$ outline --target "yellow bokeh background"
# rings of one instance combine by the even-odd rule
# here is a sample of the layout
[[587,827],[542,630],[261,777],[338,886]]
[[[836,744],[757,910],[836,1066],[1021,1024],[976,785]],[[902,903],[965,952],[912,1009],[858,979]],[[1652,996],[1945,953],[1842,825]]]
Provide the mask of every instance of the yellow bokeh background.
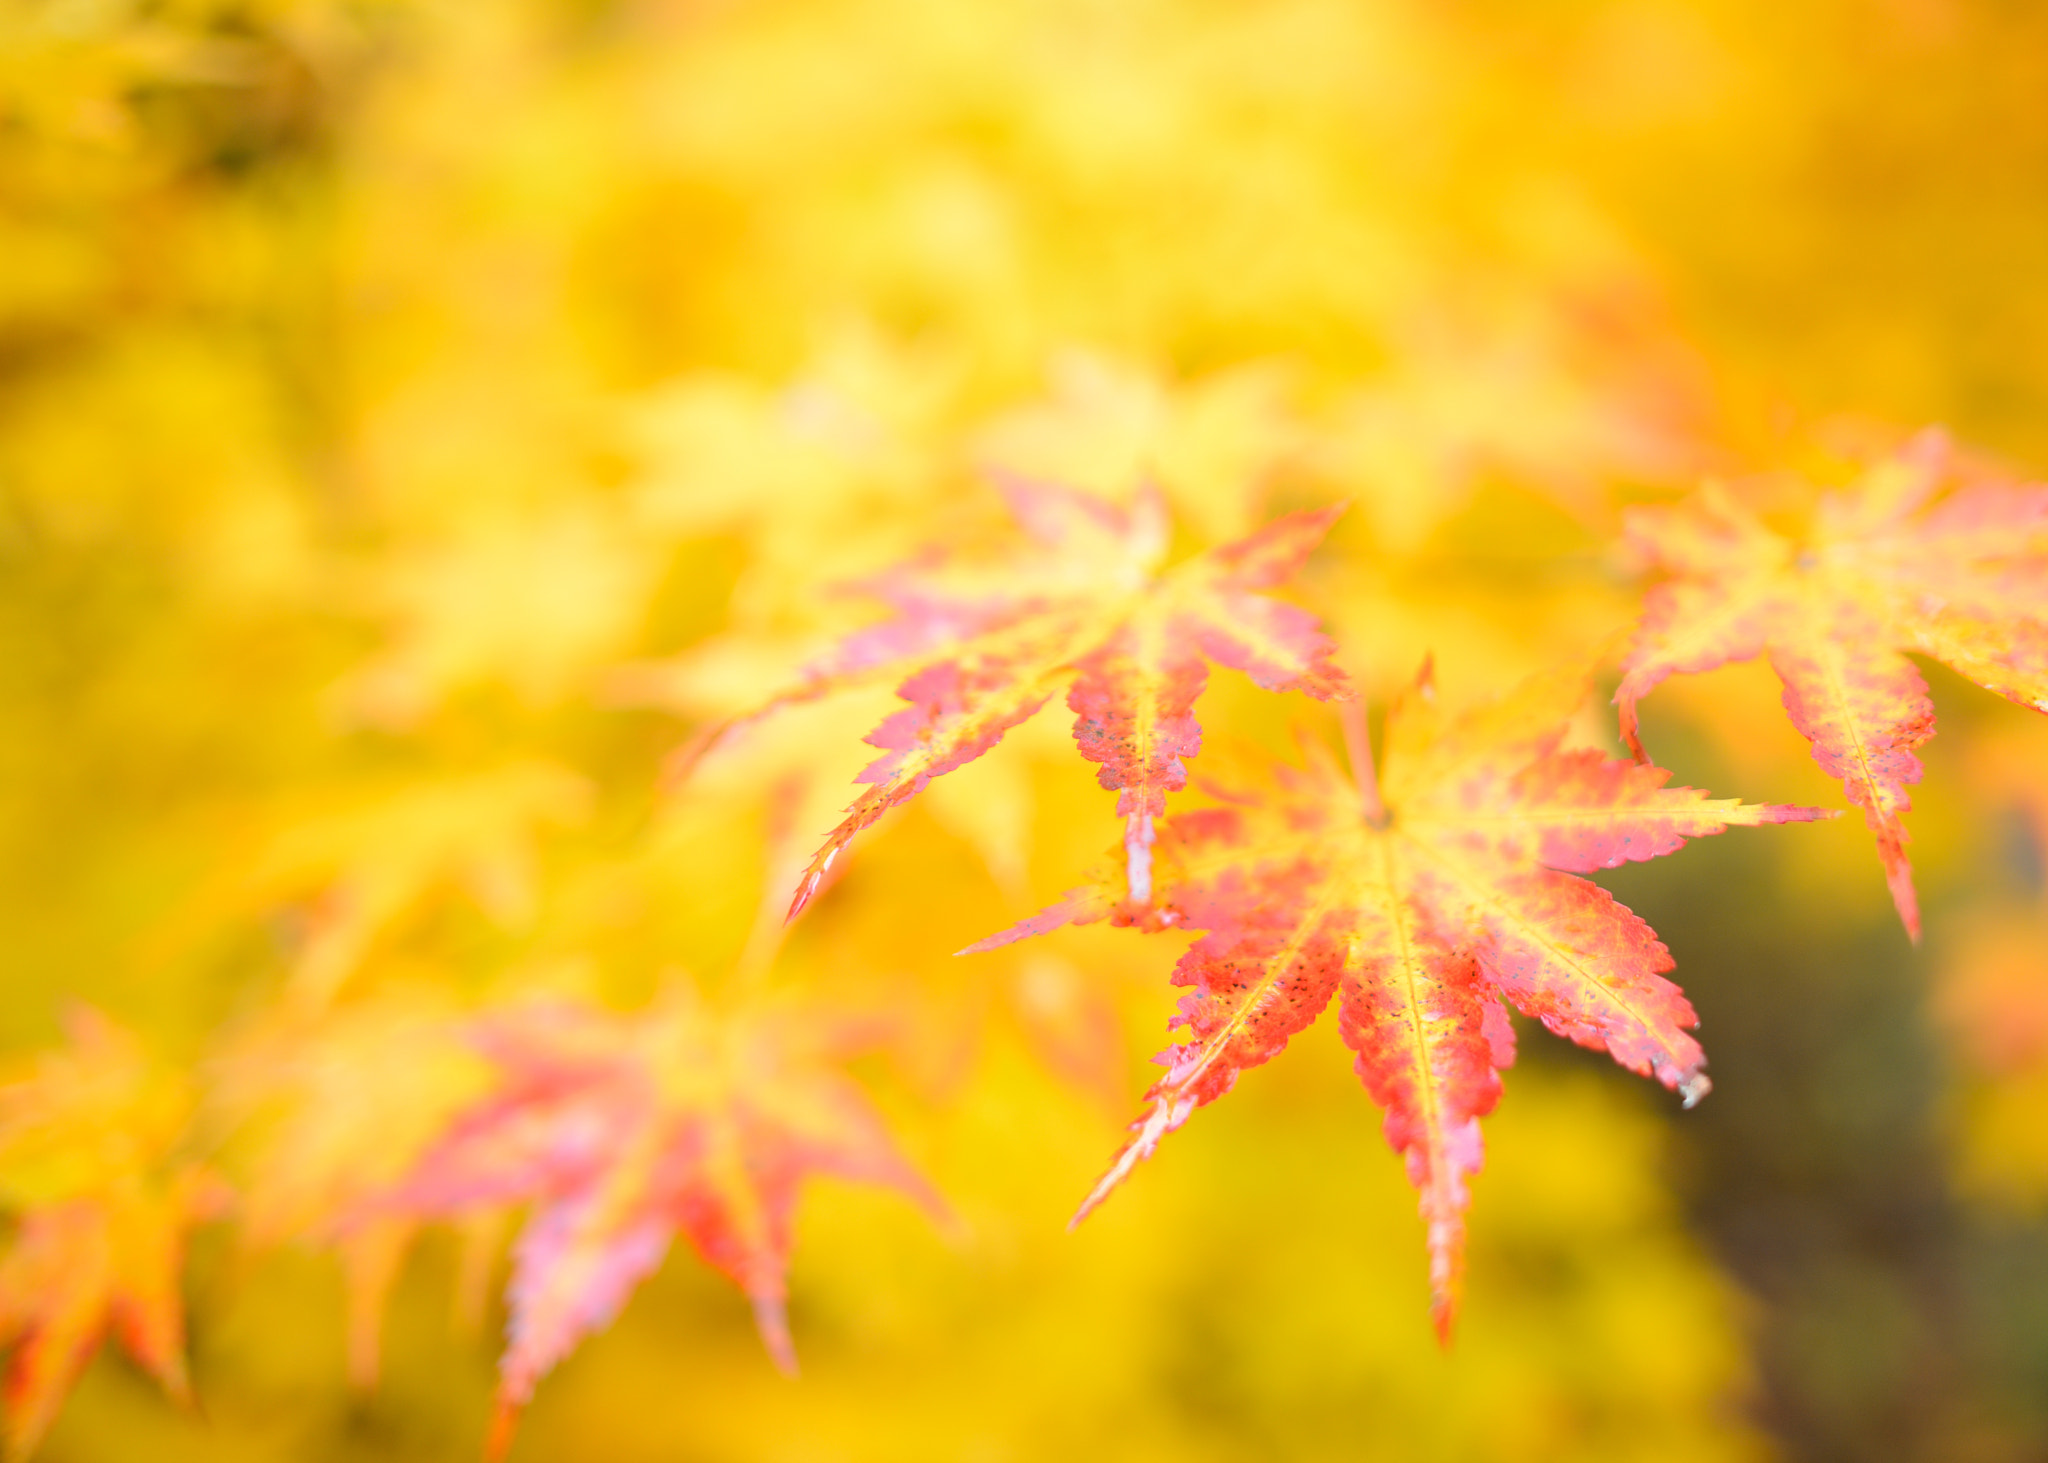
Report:
[[[1118,498],[1156,477],[1185,551],[1230,539],[1277,510],[1345,498],[1353,508],[1297,586],[1378,708],[1433,654],[1446,698],[1467,702],[1560,658],[1611,654],[1635,607],[1636,569],[1615,546],[1620,510],[1717,474],[1839,466],[1838,442],[1934,422],[2015,465],[2048,463],[2048,10],[1987,0],[1455,0],[15,0],[0,17],[0,898],[8,1048],[51,1046],[68,1000],[94,1003],[205,1089],[180,1143],[258,1193],[276,1131],[240,1082],[279,1034],[410,1001],[456,1009],[547,991],[634,1008],[680,971],[727,995],[754,986],[888,1012],[898,1035],[857,1069],[962,1221],[947,1234],[892,1195],[821,1183],[803,1208],[792,1290],[801,1380],[768,1366],[737,1294],[683,1251],[540,1389],[514,1458],[767,1460],[1304,1459],[1473,1460],[2022,1459],[2048,1441],[2048,1324],[1977,1305],[2004,1266],[2043,1266],[2038,1176],[1984,1186],[1985,1112],[2023,1132],[2045,1101],[1950,1082],[1934,991],[2004,858],[1998,781],[1970,775],[1973,738],[2041,736],[2019,713],[1947,677],[1917,828],[1930,949],[1907,952],[1857,822],[1731,837],[1615,886],[1665,931],[1715,1047],[1721,998],[1737,1054],[1699,1127],[1657,1091],[1526,1030],[1475,1190],[1471,1290],[1455,1348],[1431,1340],[1416,1202],[1332,1031],[1315,1031],[1194,1122],[1077,1234],[1062,1228],[1132,1114],[1170,1010],[1174,940],[1091,929],[974,961],[949,953],[1056,896],[1117,835],[1108,805],[1049,714],[862,842],[845,879],[778,948],[772,920],[790,850],[834,821],[885,696],[799,707],[675,782],[663,766],[694,729],[759,702],[873,607],[842,588],[934,542],[987,543],[1002,527],[987,469],[1047,475]],[[351,1389],[341,1266],[291,1220],[201,1227],[188,1280],[196,1409],[181,1411],[111,1353],[91,1367],[41,1454],[50,1459],[466,1459],[481,1445],[500,1308],[460,1324],[459,1241],[432,1235],[399,1276],[375,1389]],[[1671,684],[1648,707],[1653,746],[1682,779],[1751,798],[1839,804],[1751,665]],[[1219,676],[1203,712],[1214,749],[1335,733],[1320,712]],[[1827,1227],[1898,1202],[1901,1238]],[[1831,1179],[1840,1133],[1887,1131]],[[1997,896],[2034,909],[2038,871]]]

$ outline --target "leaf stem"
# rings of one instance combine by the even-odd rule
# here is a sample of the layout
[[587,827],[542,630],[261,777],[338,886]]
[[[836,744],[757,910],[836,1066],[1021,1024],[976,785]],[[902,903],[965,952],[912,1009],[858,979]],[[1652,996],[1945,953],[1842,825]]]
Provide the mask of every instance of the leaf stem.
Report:
[[1371,826],[1383,827],[1388,818],[1379,787],[1365,705],[1361,699],[1341,701],[1338,708],[1347,756],[1358,795],[1361,814]]

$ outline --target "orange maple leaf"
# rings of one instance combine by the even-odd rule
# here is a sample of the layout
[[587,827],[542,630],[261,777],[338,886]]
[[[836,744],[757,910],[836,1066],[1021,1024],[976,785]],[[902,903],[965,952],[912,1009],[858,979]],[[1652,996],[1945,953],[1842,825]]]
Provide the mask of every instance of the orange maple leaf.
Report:
[[1241,1072],[1268,1060],[1337,997],[1342,1034],[1422,1197],[1436,1326],[1447,1337],[1460,1292],[1467,1178],[1481,1166],[1480,1118],[1494,1107],[1515,1043],[1501,998],[1549,1028],[1697,1101],[1709,1089],[1691,1005],[1663,974],[1673,963],[1652,929],[1598,886],[1573,874],[1651,858],[1728,827],[1816,819],[1821,810],[1714,800],[1695,788],[1665,786],[1669,772],[1560,746],[1568,722],[1588,689],[1581,673],[1540,676],[1498,703],[1447,722],[1438,712],[1426,669],[1415,691],[1388,712],[1385,769],[1375,778],[1359,715],[1350,716],[1357,787],[1313,744],[1304,769],[1281,765],[1265,794],[1166,819],[1158,844],[1153,899],[1141,900],[1113,870],[1035,918],[969,948],[981,951],[1060,925],[1111,918],[1118,924],[1207,931],[1178,962],[1173,982],[1190,988],[1174,1020],[1190,1037],[1156,1059],[1169,1070],[1148,1092],[1149,1110],[1076,1216],[1077,1223],[1196,1109],[1228,1092]]
[[261,820],[267,825],[155,939],[155,957],[163,961],[217,926],[241,927],[255,911],[292,916],[291,999],[311,1009],[329,1004],[412,918],[457,889],[500,927],[516,928],[531,922],[539,894],[542,833],[578,824],[588,815],[593,791],[586,779],[556,762],[524,757],[490,767],[391,783],[338,787],[307,803],[277,810]]
[[481,1017],[470,1028],[474,1042],[500,1073],[495,1091],[459,1113],[401,1183],[365,1215],[466,1216],[523,1201],[537,1206],[517,1239],[491,1452],[501,1453],[537,1382],[587,1334],[608,1324],[638,1283],[658,1267],[677,1231],[749,1296],[763,1341],[779,1367],[794,1372],[796,1361],[784,1311],[794,1209],[803,1180],[821,1174],[894,1186],[943,1217],[940,1199],[894,1147],[861,1090],[824,1060],[848,1035],[784,1009],[717,1017],[685,987],[642,1014],[626,1017],[568,1003],[538,1003]]
[[[399,987],[362,1002],[314,1009],[287,1002],[272,1018],[245,1029],[213,1063],[212,1096],[216,1107],[245,1120],[260,1134],[238,1212],[243,1240],[257,1248],[296,1239],[334,1247],[346,1277],[348,1370],[351,1383],[366,1390],[378,1380],[383,1309],[420,1223],[408,1214],[362,1219],[364,1209],[411,1172],[420,1154],[440,1137],[455,1114],[474,1103],[492,1075],[448,1003],[429,992]],[[482,1269],[477,1243],[493,1236],[473,1225],[462,1253],[465,1283]],[[479,1309],[480,1294],[467,1287],[458,1297],[458,1313]]]
[[221,1183],[198,1166],[173,1158],[192,1104],[185,1086],[151,1062],[134,1039],[91,1009],[80,1007],[67,1015],[68,1047],[41,1056],[27,1075],[0,1088],[0,1195],[19,1215],[18,1231],[0,1266],[0,1344],[14,1349],[6,1380],[6,1457],[25,1459],[41,1440],[78,1375],[110,1328],[130,1355],[181,1403],[189,1399],[180,1290],[184,1237],[191,1224],[220,1212],[227,1200]]
[[1260,593],[1289,577],[1320,541],[1342,508],[1288,514],[1245,537],[1162,570],[1170,525],[1157,491],[1143,491],[1128,508],[1062,487],[1006,479],[1000,486],[1028,541],[999,562],[966,564],[946,558],[904,566],[867,587],[897,610],[896,617],[857,633],[768,710],[887,676],[910,706],[891,715],[865,739],[885,752],[858,775],[869,787],[830,833],[801,877],[788,915],[801,913],[852,836],[941,776],[978,758],[1065,687],[1081,755],[1101,765],[1100,784],[1118,793],[1132,883],[1144,887],[1155,820],[1167,794],[1185,785],[1184,760],[1200,748],[1200,728],[1192,712],[1212,662],[1244,671],[1267,690],[1299,689],[1322,700],[1346,694],[1342,672],[1327,659],[1332,646],[1308,612]]
[[1933,736],[1935,712],[1924,679],[1902,651],[1921,653],[2026,706],[2048,710],[2048,489],[1973,482],[1935,500],[1952,471],[1946,439],[1929,431],[1895,455],[1872,462],[1848,492],[1822,497],[1805,534],[1784,535],[1715,485],[1679,506],[1632,510],[1625,526],[1631,543],[1672,577],[1650,590],[1617,694],[1623,737],[1641,758],[1636,703],[1666,677],[1767,654],[1784,688],[1784,706],[1821,766],[1842,784],[1875,835],[1895,905],[1911,938],[1919,938],[1919,917],[1902,819],[1923,768],[1912,750]]

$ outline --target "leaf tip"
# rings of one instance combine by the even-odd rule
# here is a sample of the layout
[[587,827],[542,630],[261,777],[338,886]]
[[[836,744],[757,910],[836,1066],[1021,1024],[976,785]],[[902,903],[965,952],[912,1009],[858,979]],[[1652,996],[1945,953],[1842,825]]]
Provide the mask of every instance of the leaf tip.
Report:
[[844,845],[836,841],[826,845],[813,860],[799,881],[784,919],[785,926],[792,923],[799,917],[818,892]]
[[495,1402],[483,1449],[483,1457],[490,1463],[500,1463],[508,1452],[516,1434],[522,1410],[521,1404],[501,1393]]
[[1177,1103],[1162,1098],[1155,1101],[1152,1107],[1140,1121],[1132,1125],[1134,1135],[1119,1152],[1111,1165],[1084,1200],[1067,1225],[1068,1232],[1073,1232],[1083,1220],[1103,1203],[1114,1189],[1126,1179],[1138,1163],[1152,1154],[1163,1136],[1178,1127],[1195,1105],[1192,1101]]
[[1917,947],[1921,940],[1921,920],[1911,866],[1903,850],[1895,847],[1880,847],[1885,857],[1887,884],[1897,911],[1911,944]]
[[1098,1208],[1129,1172],[1135,1161],[1131,1148],[1126,1148],[1081,1203],[1067,1223],[1066,1231],[1071,1234]]
[[764,1346],[777,1370],[791,1378],[797,1377],[800,1371],[781,1293],[760,1292],[750,1296],[756,1327]]
[[1083,925],[1097,922],[1112,915],[1120,908],[1095,889],[1084,888],[1071,891],[1060,901],[1004,929],[982,938],[956,952],[956,956],[986,953],[1068,925]]
[[198,1409],[197,1398],[191,1386],[189,1372],[181,1351],[169,1358],[161,1369],[154,1369],[165,1392],[178,1409],[187,1413],[196,1413]]
[[1066,1232],[1070,1234],[1075,1232],[1088,1217],[1099,1208],[1116,1186],[1127,1174],[1131,1165],[1127,1158],[1128,1148],[1098,1181],[1067,1222]]

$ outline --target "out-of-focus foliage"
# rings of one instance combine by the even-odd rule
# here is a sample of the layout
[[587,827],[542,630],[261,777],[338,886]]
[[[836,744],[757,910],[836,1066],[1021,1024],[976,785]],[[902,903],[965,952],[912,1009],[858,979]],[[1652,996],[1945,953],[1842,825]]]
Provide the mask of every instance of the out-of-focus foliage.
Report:
[[5,1387],[7,1455],[24,1458],[37,1447],[87,1359],[109,1333],[178,1402],[190,1402],[181,1293],[186,1231],[226,1203],[219,1181],[177,1152],[192,1105],[188,1084],[153,1064],[132,1037],[86,1007],[69,1012],[69,1043],[0,1090],[0,1184],[20,1226],[0,1268],[0,1343],[13,1348]]
[[660,1265],[677,1231],[746,1293],[770,1357],[787,1373],[797,1369],[787,1318],[787,1281],[796,1205],[805,1181],[819,1175],[893,1185],[943,1214],[941,1202],[895,1150],[858,1090],[819,1059],[850,1040],[813,1020],[710,1013],[691,989],[681,986],[633,1020],[560,1002],[497,1011],[477,1022],[471,1038],[497,1068],[497,1084],[483,1099],[455,1113],[395,1187],[370,1199],[370,1215],[488,1218],[508,1205],[531,1201],[535,1211],[517,1241],[492,1453],[502,1453],[537,1381],[590,1332],[608,1325],[640,1282]]
[[1972,748],[1968,770],[1985,801],[1998,812],[2007,859],[2020,865],[2021,879],[2002,879],[1982,891],[1944,961],[1935,1001],[1963,1078],[1954,1116],[1959,1123],[1959,1174],[1971,1188],[2004,1205],[2036,1210],[2048,1193],[2048,1140],[2044,1140],[2042,1117],[2048,1113],[2048,902],[2041,881],[2048,864],[2048,744],[2034,727],[1984,737]]
[[[21,0],[0,21],[0,889],[10,1045],[67,1071],[59,1014],[82,996],[137,1033],[172,1087],[55,1144],[66,1163],[132,1134],[122,1185],[219,1169],[240,1192],[232,1223],[200,1226],[189,1271],[197,1413],[178,1412],[114,1358],[92,1365],[44,1445],[48,1458],[467,1458],[484,1435],[497,1347],[449,1318],[501,1320],[507,1226],[428,1227],[380,1209],[442,1125],[486,1098],[492,1066],[450,1034],[501,1008],[643,1011],[687,969],[721,1010],[826,1001],[881,1034],[855,1076],[962,1223],[950,1237],[896,1199],[820,1183],[797,1214],[790,1305],[806,1376],[778,1376],[728,1286],[677,1256],[539,1390],[515,1457],[1751,1458],[1770,1450],[1758,1420],[1819,1457],[2022,1458],[2048,1431],[2025,1383],[2039,1329],[1960,1334],[1979,1272],[1923,1236],[1964,1224],[1939,1187],[1886,1186],[1923,1110],[1911,1005],[1874,951],[1884,898],[1855,829],[1812,829],[1801,850],[1629,895],[1670,941],[1715,1045],[1720,1091],[1677,1130],[1622,1086],[1533,1051],[1493,1123],[1458,1349],[1430,1347],[1415,1203],[1330,1035],[1309,1032],[1075,1237],[1058,1227],[1109,1152],[1158,1038],[1173,944],[1083,930],[974,963],[946,954],[1055,895],[1116,833],[1111,797],[1073,775],[1062,729],[1040,717],[885,824],[786,940],[778,921],[810,847],[839,817],[889,686],[794,708],[664,781],[691,733],[766,701],[875,611],[852,587],[932,547],[994,543],[1003,515],[985,472],[1054,480],[1122,504],[1156,480],[1184,558],[1294,509],[1354,502],[1298,585],[1376,705],[1435,650],[1453,703],[1614,643],[1636,607],[1613,537],[1624,505],[1689,491],[1698,470],[1795,467],[1814,416],[1931,422],[2020,461],[2048,459],[2045,14],[1959,0],[1577,0],[1541,7],[1390,0],[716,0]],[[1660,688],[1646,732],[1683,780],[1757,799],[1838,803],[1758,678],[1737,667]],[[1938,955],[2004,794],[1933,769],[1914,845]],[[85,1171],[15,1180],[3,1154],[15,1271],[38,1263],[53,1206],[106,1203]],[[1203,704],[1208,736],[1282,746],[1289,707],[1219,674]],[[143,1367],[178,1377],[159,1269]],[[1994,721],[1935,679],[1949,748]],[[1762,1304],[1753,1307],[1684,1223],[1688,1207]],[[222,1214],[210,1180],[183,1218]],[[1815,973],[1855,966],[1854,1000]]]

